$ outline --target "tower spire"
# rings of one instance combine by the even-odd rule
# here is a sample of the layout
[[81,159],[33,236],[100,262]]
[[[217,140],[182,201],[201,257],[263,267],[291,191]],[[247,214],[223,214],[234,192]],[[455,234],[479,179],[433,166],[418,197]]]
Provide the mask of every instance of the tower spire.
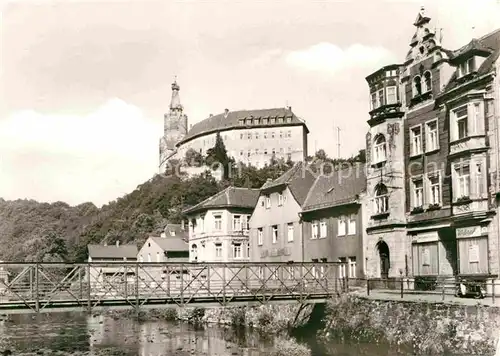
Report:
[[178,76],[175,76],[174,81],[171,86],[172,90],[172,94],[170,106],[170,109],[173,110],[177,109],[182,110],[182,106],[180,102],[180,99],[179,94],[180,88],[176,81],[177,77]]

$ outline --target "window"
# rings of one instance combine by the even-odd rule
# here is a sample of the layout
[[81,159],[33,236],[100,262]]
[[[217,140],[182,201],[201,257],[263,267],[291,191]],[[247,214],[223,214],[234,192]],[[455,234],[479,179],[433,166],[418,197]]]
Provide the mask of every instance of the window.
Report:
[[250,243],[248,243],[246,244],[247,248],[247,254],[246,256],[249,260],[250,258]]
[[247,139],[251,139],[252,137],[252,136],[251,132],[248,132],[247,135]]
[[276,152],[275,148],[272,148],[272,155],[275,155],[276,153]]
[[388,210],[388,191],[385,185],[383,184],[378,184],[375,193],[374,206],[375,214],[379,214],[386,213]]
[[271,201],[270,196],[265,196],[265,205],[268,210],[271,206]]
[[272,226],[272,243],[275,244],[277,243],[278,239],[278,227],[279,226],[276,225]]
[[414,208],[423,206],[423,182],[422,178],[417,178],[412,180],[412,207]]
[[320,222],[320,238],[324,238],[327,237],[327,224],[325,220],[324,220]]
[[259,134],[257,131],[255,134],[255,139],[259,139]]
[[290,138],[291,138],[291,130],[287,131],[287,137]]
[[474,115],[473,122],[473,132],[476,134],[483,134],[483,116],[481,112],[481,104],[479,103],[474,103],[474,107],[473,111]]
[[248,231],[250,229],[250,225],[249,225],[250,223],[251,215],[245,215],[247,216],[243,216],[242,223],[244,230]]
[[274,125],[275,123],[275,119],[274,118],[270,118],[270,120],[269,120],[271,125]]
[[377,93],[372,93],[371,96],[371,107],[373,111],[375,109],[379,107],[377,100]]
[[350,216],[348,220],[348,235],[355,235],[356,233],[356,217],[354,216]]
[[191,257],[193,260],[197,260],[197,245],[195,244],[194,243],[191,247],[191,249],[190,254],[191,252]]
[[422,143],[421,130],[421,126],[419,125],[410,129],[411,145],[411,155],[417,155],[422,153]]
[[215,243],[215,257],[217,258],[221,258],[222,256],[222,243]]
[[157,252],[156,255],[156,262],[161,262],[161,256],[159,252]]
[[292,242],[294,239],[294,227],[293,223],[288,223],[287,226],[287,240],[288,242]]
[[241,216],[239,215],[233,215],[233,231],[240,231],[242,230],[241,221]]
[[222,229],[222,215],[218,214],[216,215],[214,215],[214,231],[221,231]]
[[242,258],[242,248],[241,243],[233,243],[233,257],[234,259],[238,259]]
[[469,58],[469,59],[459,65],[459,77],[465,76],[473,71],[474,71],[474,58]]
[[259,154],[259,150],[257,147],[255,150],[255,155],[258,155]]
[[239,122],[240,125],[244,125],[244,120],[242,119],[240,119]]
[[283,123],[283,118],[281,117],[279,118],[278,119],[278,123],[281,124]]
[[455,168],[457,180],[456,181],[456,195],[455,200],[462,197],[469,197],[470,185],[470,169],[468,165],[466,166],[459,166]]
[[349,278],[356,278],[356,257],[349,257],[349,262],[348,260],[349,268]]
[[282,146],[280,149],[280,154],[282,155],[284,153],[284,149]]
[[247,155],[249,158],[251,156],[251,152],[252,151],[248,150]]
[[244,152],[242,151],[240,151],[240,156],[243,156],[244,154]]
[[264,132],[263,134],[263,138],[266,139],[267,139],[267,132]]
[[148,261],[146,262],[152,262],[151,254],[149,252],[148,254]]
[[312,225],[312,233],[311,238],[313,239],[317,239],[319,235],[319,226],[317,221],[313,221],[311,227]]
[[484,174],[482,167],[482,163],[478,162],[480,163],[476,163],[476,194],[478,198],[482,198],[483,197],[485,193],[485,189]]
[[398,103],[397,102],[397,96],[396,87],[394,86],[390,87],[388,87],[386,88],[387,94],[387,104],[389,105]]
[[413,82],[413,86],[412,90],[413,94],[413,97],[416,97],[422,94],[421,79],[421,77],[417,75],[417,76],[414,77]]
[[278,206],[282,206],[283,204],[283,195],[284,194],[280,193],[278,195]]
[[424,74],[424,92],[430,92],[432,89],[432,76],[430,71],[426,71]]
[[344,217],[340,217],[338,221],[338,231],[337,235],[339,236],[343,236],[346,235],[346,222]]
[[380,89],[378,92],[378,100],[377,98],[378,104],[379,106],[383,106],[384,104],[384,89]]
[[271,133],[271,138],[274,139],[275,138],[275,134],[273,130]]
[[144,258],[143,255],[140,255],[139,260],[139,262],[144,262]]
[[283,131],[280,131],[279,137],[282,138],[283,138]]
[[339,278],[345,278],[346,276],[346,267],[347,261],[345,257],[342,257],[337,261],[341,263],[339,266]]
[[428,152],[436,150],[439,148],[438,137],[438,123],[437,119],[433,120],[426,123],[426,151]]
[[374,157],[374,163],[379,163],[385,161],[386,161],[386,142],[385,138],[382,134],[378,134],[375,138],[374,143],[373,153]]
[[267,155],[268,153],[267,148],[264,148],[264,155]]
[[258,240],[258,244],[259,246],[263,245],[263,228],[258,228],[257,233]]
[[458,108],[459,109],[453,111],[453,115],[455,123],[455,139],[462,139],[467,137],[468,135],[468,117],[467,106],[462,106],[464,107]]
[[431,174],[428,174],[429,188],[429,203],[432,204],[436,205],[441,205],[441,186],[440,171]]
[[262,123],[263,125],[267,125],[268,124],[268,120],[269,119],[266,118],[262,119]]
[[[242,133],[240,133],[240,139],[243,140],[244,138],[244,134]],[[205,145],[205,142],[204,143]]]

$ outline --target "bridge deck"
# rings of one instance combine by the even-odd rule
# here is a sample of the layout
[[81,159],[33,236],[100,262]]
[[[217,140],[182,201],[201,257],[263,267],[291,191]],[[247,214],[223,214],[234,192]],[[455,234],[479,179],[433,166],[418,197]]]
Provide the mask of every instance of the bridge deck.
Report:
[[347,290],[349,280],[338,277],[339,263],[191,263],[187,264],[175,263],[121,263],[58,264],[50,263],[0,263],[0,270],[8,271],[9,280],[0,280],[0,313],[31,313],[61,310],[91,310],[106,308],[146,308],[172,306],[176,307],[191,306],[225,306],[231,304],[240,305],[272,303],[313,302],[323,301]]

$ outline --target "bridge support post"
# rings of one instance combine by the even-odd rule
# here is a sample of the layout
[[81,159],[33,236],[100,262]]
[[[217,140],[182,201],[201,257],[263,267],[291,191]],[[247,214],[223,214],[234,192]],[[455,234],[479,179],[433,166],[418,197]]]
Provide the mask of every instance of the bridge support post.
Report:
[[139,299],[139,265],[137,262],[135,265],[135,273],[136,281],[135,285],[136,303],[136,307],[135,305],[136,313],[137,317],[139,317],[139,306],[140,308]]
[[91,283],[91,266],[88,262],[87,269],[87,311],[90,315],[92,310],[91,291],[92,290]]
[[37,262],[35,265],[35,308],[37,313],[38,313],[40,309],[39,296],[40,298],[39,289],[39,265]]
[[226,306],[226,275],[227,263],[225,266],[224,264],[222,276],[223,282],[223,291],[222,289],[223,295],[223,305]]

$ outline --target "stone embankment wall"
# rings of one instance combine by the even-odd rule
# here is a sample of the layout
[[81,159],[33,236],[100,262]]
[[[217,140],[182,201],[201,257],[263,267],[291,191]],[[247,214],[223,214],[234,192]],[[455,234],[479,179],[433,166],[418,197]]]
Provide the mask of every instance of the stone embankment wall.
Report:
[[330,340],[341,338],[351,342],[388,342],[412,350],[415,354],[436,355],[450,354],[471,355],[494,355],[500,331],[500,307],[471,306],[436,303],[372,300],[347,295],[328,302],[325,313],[324,328],[320,332],[320,337],[325,344]]

